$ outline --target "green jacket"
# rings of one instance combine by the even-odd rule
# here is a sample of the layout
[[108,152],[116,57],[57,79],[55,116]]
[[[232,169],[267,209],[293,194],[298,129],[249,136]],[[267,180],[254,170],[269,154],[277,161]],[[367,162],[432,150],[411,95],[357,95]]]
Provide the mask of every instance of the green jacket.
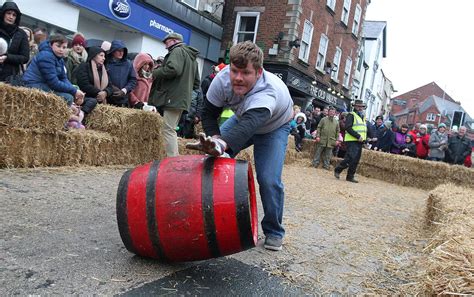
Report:
[[178,43],[170,48],[168,53],[165,57],[162,66],[153,71],[153,76],[154,80],[150,93],[149,104],[153,105],[157,107],[162,107],[185,110],[189,110],[191,102],[193,88],[199,90],[200,80],[197,61],[198,50],[183,43]]
[[317,137],[320,137],[320,142],[317,144],[326,147],[334,147],[338,138],[340,131],[339,122],[334,116],[332,119],[328,116],[325,116],[319,123],[317,127]]

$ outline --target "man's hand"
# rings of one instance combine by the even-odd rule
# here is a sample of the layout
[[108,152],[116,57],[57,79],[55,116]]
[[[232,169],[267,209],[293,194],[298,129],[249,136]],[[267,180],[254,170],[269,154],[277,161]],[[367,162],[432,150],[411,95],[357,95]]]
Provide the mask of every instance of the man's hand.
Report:
[[316,143],[319,143],[320,141],[320,137],[316,137],[315,140]]
[[101,103],[106,100],[107,94],[107,92],[105,91],[101,91],[97,94],[96,98],[99,103]]
[[199,142],[193,143],[188,143],[186,144],[186,148],[195,150],[199,150],[207,154],[214,156],[221,156],[225,151],[227,145],[226,144],[222,139],[213,137],[207,136],[203,133],[199,133]]
[[78,105],[79,105],[79,106],[83,104],[84,100],[84,93],[80,90],[78,89],[75,94],[74,102]]

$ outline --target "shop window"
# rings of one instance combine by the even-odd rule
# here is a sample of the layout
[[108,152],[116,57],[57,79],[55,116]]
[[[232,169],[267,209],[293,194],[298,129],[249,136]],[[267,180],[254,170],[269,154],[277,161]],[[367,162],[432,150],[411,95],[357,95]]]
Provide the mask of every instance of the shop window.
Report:
[[327,6],[333,11],[335,11],[336,1],[337,0],[327,0]]
[[432,121],[432,122],[436,120],[436,114],[432,113],[428,113],[426,117],[427,122],[428,121]]
[[301,43],[299,51],[299,59],[303,60],[304,62],[308,62],[308,58],[309,56],[312,38],[313,32],[313,27],[312,23],[307,20],[305,20]]
[[198,9],[199,1],[200,0],[181,0],[181,2],[195,9]]
[[322,34],[320,39],[320,43],[318,53],[316,68],[322,71],[324,71],[324,66],[326,57],[328,41],[328,37],[324,34]]
[[352,35],[353,33],[356,37],[358,35],[359,29],[360,20],[361,14],[361,7],[358,3],[355,10],[354,21],[353,19]]
[[344,3],[342,12],[341,16],[341,20],[346,26],[348,23],[348,21],[350,12],[351,0],[344,0]]
[[259,16],[259,12],[238,12],[237,15],[236,23],[235,27],[233,40],[234,44],[240,42],[249,40],[250,41],[255,42],[258,28]]
[[335,71],[331,71],[331,79],[337,82],[338,80],[338,76],[340,64],[341,54],[342,56],[342,50],[338,47],[336,47],[336,49],[333,61],[333,65],[332,69],[335,69]]
[[352,66],[352,60],[349,56],[346,60],[346,63],[344,73],[343,86],[347,88],[349,87],[350,77],[351,70]]

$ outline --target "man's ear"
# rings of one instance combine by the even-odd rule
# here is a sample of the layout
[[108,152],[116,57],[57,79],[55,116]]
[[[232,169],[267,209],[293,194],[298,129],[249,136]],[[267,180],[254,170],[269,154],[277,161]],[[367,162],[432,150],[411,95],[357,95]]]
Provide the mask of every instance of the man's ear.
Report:
[[257,72],[257,78],[260,78],[263,72],[263,68],[260,68]]

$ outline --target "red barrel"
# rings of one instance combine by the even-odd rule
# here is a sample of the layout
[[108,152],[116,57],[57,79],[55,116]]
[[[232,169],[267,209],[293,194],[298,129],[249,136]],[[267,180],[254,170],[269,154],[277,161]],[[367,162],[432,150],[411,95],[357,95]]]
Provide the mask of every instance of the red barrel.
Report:
[[256,246],[258,223],[254,179],[251,166],[248,162],[229,158],[217,158],[200,155],[189,155],[162,159],[135,168],[124,173],[119,184],[117,196],[117,218],[119,230],[122,240],[128,250],[138,255],[171,262],[200,260],[223,256],[239,252]]

